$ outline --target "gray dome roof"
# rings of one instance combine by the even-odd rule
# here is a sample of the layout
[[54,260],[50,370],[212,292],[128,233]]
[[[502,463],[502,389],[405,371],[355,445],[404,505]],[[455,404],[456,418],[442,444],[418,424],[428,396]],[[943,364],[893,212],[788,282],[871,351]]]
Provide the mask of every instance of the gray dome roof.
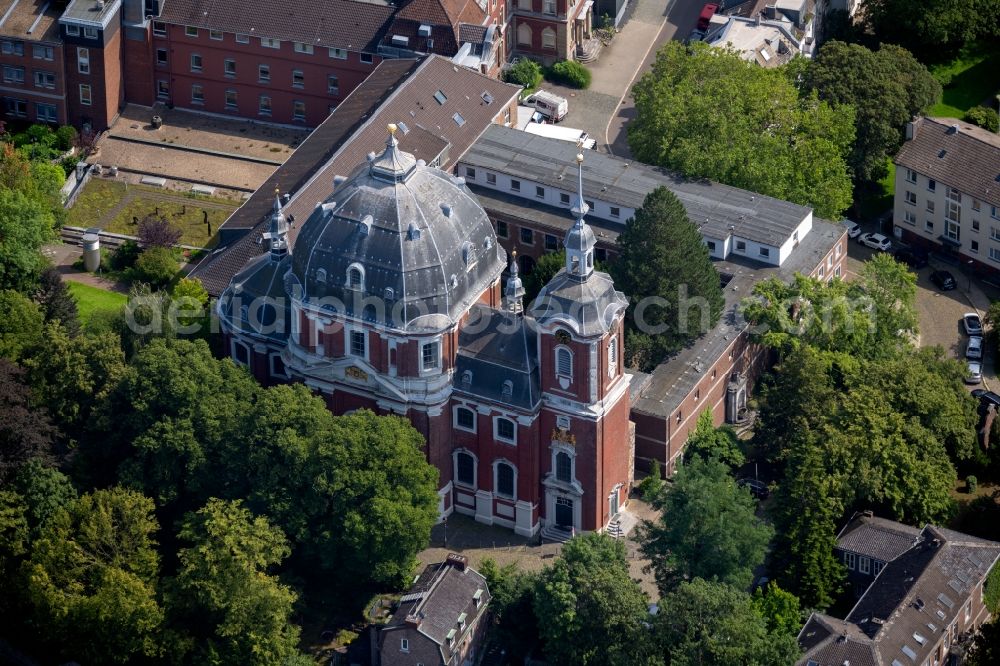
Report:
[[299,232],[292,254],[291,291],[296,296],[333,312],[340,312],[401,330],[439,330],[455,323],[502,273],[505,257],[485,212],[462,180],[399,151],[395,137],[391,135],[381,156],[374,154],[331,194],[325,203],[318,204]]

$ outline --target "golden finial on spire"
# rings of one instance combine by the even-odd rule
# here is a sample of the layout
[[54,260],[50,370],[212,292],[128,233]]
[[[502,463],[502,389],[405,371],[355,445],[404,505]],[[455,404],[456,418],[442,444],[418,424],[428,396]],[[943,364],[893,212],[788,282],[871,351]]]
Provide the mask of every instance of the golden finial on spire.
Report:
[[391,123],[389,124],[388,125],[388,132],[393,136],[395,136],[396,132],[398,131],[398,127],[395,123]]
[[515,249],[513,249],[511,253],[512,254],[512,258],[516,259],[517,255],[517,250]]

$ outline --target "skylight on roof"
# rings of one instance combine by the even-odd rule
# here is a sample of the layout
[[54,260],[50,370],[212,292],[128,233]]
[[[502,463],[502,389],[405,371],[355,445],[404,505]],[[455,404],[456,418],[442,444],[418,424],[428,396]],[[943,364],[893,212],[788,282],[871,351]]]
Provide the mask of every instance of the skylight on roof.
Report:
[[939,593],[938,598],[937,596],[938,601],[950,609],[954,607],[954,602],[947,596],[943,593]]
[[466,122],[464,118],[460,113],[456,112],[453,116],[454,122],[460,127],[464,126]]
[[484,91],[480,96],[487,105],[491,104],[494,100],[493,96],[487,91]]
[[908,657],[909,657],[911,661],[916,661],[916,654],[914,650],[907,645],[902,645],[901,651]]
[[404,136],[408,134],[410,130],[408,126],[405,122],[400,121],[397,124],[398,129],[402,132]]
[[925,644],[926,640],[926,638],[919,633],[914,631],[913,636],[914,640],[918,642],[918,644],[923,645]]
[[443,105],[447,100],[446,96],[440,89],[434,94],[434,98],[439,104]]

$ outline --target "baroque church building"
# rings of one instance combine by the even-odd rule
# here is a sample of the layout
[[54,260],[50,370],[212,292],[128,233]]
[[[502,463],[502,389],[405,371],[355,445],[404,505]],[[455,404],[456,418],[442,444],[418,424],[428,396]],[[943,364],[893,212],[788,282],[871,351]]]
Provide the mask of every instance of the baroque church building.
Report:
[[362,408],[405,416],[426,439],[426,457],[439,471],[439,514],[464,513],[483,523],[503,525],[522,535],[561,538],[575,532],[607,529],[627,499],[632,474],[633,444],[629,419],[629,378],[623,371],[623,319],[627,302],[607,274],[594,270],[595,236],[585,221],[588,206],[582,195],[582,155],[577,155],[579,187],[573,210],[576,221],[565,237],[566,264],[527,309],[515,256],[509,262],[483,209],[462,178],[428,165],[399,150],[393,125],[385,146],[345,178],[335,177],[330,194],[301,225],[289,224],[277,195],[268,232],[261,239],[271,251],[248,262],[216,303],[224,340],[232,357],[265,383],[304,381],[336,415]]

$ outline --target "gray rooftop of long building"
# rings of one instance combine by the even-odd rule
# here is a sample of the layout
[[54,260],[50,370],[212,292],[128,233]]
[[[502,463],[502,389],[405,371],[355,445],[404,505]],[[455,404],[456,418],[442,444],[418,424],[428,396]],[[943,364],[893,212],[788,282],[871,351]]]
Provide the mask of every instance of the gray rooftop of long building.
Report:
[[920,534],[921,529],[867,514],[859,514],[848,523],[837,537],[837,544],[839,548],[885,562],[891,561],[909,549]]
[[[587,151],[584,169],[584,192],[587,197],[631,208],[639,208],[648,193],[660,186],[666,186],[680,199],[693,223],[707,236],[722,239],[734,234],[752,241],[774,246],[783,244],[811,211],[807,207],[706,180],[691,180],[666,170],[594,151]],[[540,136],[507,127],[491,126],[475,143],[460,161],[486,170],[511,174],[556,188],[573,189],[577,169],[575,157],[579,149],[570,142]]]
[[748,325],[738,312],[739,303],[751,293],[755,284],[774,275],[789,282],[796,273],[810,274],[831,249],[847,233],[843,225],[815,218],[812,229],[801,241],[780,268],[741,258],[714,262],[717,269],[731,278],[724,288],[725,306],[718,324],[703,336],[656,368],[642,393],[633,403],[633,409],[641,413],[659,416],[668,416],[675,410],[703,376],[704,370],[718,359]]

